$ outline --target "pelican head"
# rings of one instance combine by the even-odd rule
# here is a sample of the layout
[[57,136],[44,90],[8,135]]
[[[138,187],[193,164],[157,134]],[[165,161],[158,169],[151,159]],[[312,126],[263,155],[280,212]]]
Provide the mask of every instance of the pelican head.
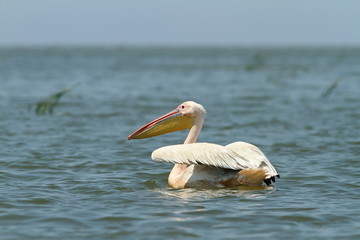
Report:
[[196,122],[200,120],[203,121],[206,112],[202,105],[192,101],[186,101],[178,106],[177,108],[170,112],[154,120],[140,128],[128,137],[128,139],[139,139],[152,137],[176,131],[192,128]]

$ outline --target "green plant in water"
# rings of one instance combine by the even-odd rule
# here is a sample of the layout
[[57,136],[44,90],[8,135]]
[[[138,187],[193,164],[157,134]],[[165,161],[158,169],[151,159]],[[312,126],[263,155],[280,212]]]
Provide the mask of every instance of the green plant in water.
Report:
[[327,89],[323,92],[321,96],[322,98],[326,98],[330,96],[332,92],[336,89],[339,83],[344,79],[341,78],[339,78],[337,79],[330,84]]
[[61,97],[67,93],[75,87],[73,86],[74,87],[69,87],[62,90],[54,94],[48,96],[36,103],[36,107],[35,110],[36,114],[41,115],[46,113],[47,112],[51,114],[53,113],[53,110],[55,106],[59,103]]

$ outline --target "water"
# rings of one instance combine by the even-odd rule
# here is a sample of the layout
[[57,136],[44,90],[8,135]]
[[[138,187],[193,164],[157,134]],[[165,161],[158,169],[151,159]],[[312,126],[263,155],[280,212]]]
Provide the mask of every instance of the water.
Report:
[[[231,239],[360,239],[360,180],[359,167],[360,145],[360,48],[305,49],[183,48],[0,48],[0,165],[0,239]],[[149,154],[160,146],[181,143],[187,132],[178,132],[150,139],[128,141],[127,136],[144,124],[169,111],[185,100],[193,100],[203,104],[207,111],[206,121],[199,140],[223,144],[241,140],[255,144],[263,150],[282,176],[271,188],[206,189],[187,189],[175,190],[167,187],[167,177],[172,165],[152,162]],[[61,99],[53,114],[35,115],[34,106],[40,99],[76,83],[76,87]],[[321,97],[337,79],[341,80],[326,97]]]

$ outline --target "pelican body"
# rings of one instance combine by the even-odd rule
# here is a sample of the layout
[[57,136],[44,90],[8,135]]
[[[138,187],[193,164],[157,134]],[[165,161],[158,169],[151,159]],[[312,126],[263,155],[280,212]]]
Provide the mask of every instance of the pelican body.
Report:
[[153,152],[151,157],[154,161],[174,163],[175,164],[170,173],[168,179],[168,185],[173,188],[182,188],[193,187],[197,188],[210,187],[260,186],[264,182],[268,185],[275,181],[275,176],[280,177],[275,169],[259,148],[251,144],[244,142],[235,142],[226,146],[210,143],[196,143],[204,122],[206,112],[202,105],[192,101],[188,101],[181,104],[175,109],[167,114],[150,122],[139,129],[129,136],[128,139],[139,139],[152,137],[176,131],[189,129],[189,133],[183,144],[166,146],[158,149]]

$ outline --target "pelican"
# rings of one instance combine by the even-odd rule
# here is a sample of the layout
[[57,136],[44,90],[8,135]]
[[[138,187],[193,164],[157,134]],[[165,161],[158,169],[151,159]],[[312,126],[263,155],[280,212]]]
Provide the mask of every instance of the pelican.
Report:
[[180,130],[190,129],[188,135],[183,144],[166,146],[155,150],[150,157],[155,161],[162,162],[167,162],[175,164],[170,173],[168,179],[168,185],[172,188],[192,188],[213,187],[217,188],[243,186],[259,186],[264,182],[268,185],[275,181],[275,176],[280,177],[275,169],[267,158],[257,146],[244,142],[235,142],[225,146],[211,143],[196,143],[204,122],[206,112],[203,106],[193,101],[186,101],[170,112],[154,120],[140,128],[129,136],[128,139],[140,139],[152,137]]

